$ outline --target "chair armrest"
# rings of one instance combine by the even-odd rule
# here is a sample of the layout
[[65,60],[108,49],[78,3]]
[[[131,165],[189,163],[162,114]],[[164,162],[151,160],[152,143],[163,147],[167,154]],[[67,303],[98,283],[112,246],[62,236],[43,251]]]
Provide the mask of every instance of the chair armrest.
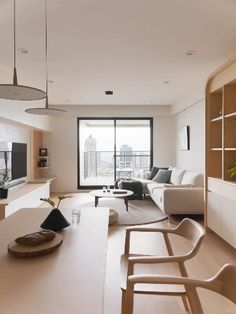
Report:
[[128,276],[128,282],[129,282],[133,284],[162,284],[181,285],[189,285],[197,287],[206,286],[204,281],[200,280],[197,280],[185,277],[173,276],[150,275],[149,275],[132,275]]
[[174,256],[162,256],[164,257],[156,256],[145,256],[139,257],[135,256],[131,257],[128,258],[128,262],[133,265],[136,264],[145,264],[164,263],[168,263],[179,262],[183,262],[189,258],[189,256],[187,255],[178,255]]

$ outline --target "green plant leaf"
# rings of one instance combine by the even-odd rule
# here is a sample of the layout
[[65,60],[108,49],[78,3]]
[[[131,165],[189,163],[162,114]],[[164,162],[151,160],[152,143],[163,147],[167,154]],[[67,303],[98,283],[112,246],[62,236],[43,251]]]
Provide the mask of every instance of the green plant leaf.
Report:
[[53,208],[55,206],[55,202],[52,200],[48,198],[40,198],[41,201],[44,201],[51,205]]

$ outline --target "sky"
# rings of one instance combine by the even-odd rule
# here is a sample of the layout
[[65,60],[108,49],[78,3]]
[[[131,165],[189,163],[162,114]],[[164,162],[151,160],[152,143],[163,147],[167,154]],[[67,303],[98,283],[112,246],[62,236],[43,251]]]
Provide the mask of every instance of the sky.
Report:
[[[122,145],[126,144],[132,147],[134,151],[150,151],[150,129],[147,127],[141,127],[143,128],[137,127],[118,127],[116,133],[116,138],[117,150],[119,150]],[[113,151],[114,147],[114,129],[111,127],[92,127],[86,128],[80,128],[80,133],[81,137],[80,138],[82,146],[80,147],[84,147],[84,143],[85,139],[92,135],[97,141],[97,150],[106,151]]]

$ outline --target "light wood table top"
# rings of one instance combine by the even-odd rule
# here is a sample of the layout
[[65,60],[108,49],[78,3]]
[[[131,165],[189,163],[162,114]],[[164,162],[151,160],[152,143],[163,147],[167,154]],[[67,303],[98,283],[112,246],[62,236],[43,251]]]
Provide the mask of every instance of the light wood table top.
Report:
[[[7,253],[7,244],[19,236],[39,230],[39,226],[51,209],[47,208],[32,208],[28,209],[21,209],[0,222],[0,307],[0,312],[6,314],[80,314],[103,314],[103,297],[107,242],[109,208],[82,208],[80,222],[65,229],[60,233],[64,240],[61,246],[53,253],[45,256],[26,259],[14,258]],[[66,211],[62,211],[70,223],[71,220],[71,210]]]

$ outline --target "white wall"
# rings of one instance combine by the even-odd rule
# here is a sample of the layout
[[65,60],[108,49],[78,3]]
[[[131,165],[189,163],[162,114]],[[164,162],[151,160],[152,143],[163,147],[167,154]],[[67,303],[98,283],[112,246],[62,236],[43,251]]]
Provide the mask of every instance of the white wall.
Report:
[[48,149],[50,157],[50,170],[49,174],[58,177],[52,184],[52,191],[57,192],[73,192],[77,190],[77,116],[80,117],[154,117],[154,165],[168,165],[174,163],[175,155],[175,151],[174,120],[173,116],[166,116],[169,112],[169,108],[158,108],[155,106],[113,106],[87,106],[87,111],[84,106],[76,108],[72,107],[67,117],[58,117],[52,118],[52,132],[45,134],[44,140],[44,144]]
[[4,119],[0,119],[0,141],[6,142],[10,142],[27,143],[27,161],[28,159],[27,166],[27,175],[29,178],[30,174],[30,127],[23,126],[16,123],[11,122],[7,121],[7,123]]
[[[175,115],[175,124],[176,144],[177,142],[176,149],[176,165],[180,167],[194,170],[204,172],[204,147],[205,143],[204,126],[205,112],[204,114],[205,106],[205,100],[201,100],[188,108]],[[188,125],[190,128],[190,150],[186,151],[181,151],[179,145],[178,132],[179,128]]]
[[44,105],[45,100],[40,101],[28,102],[16,101],[6,100],[0,99],[0,118],[2,118],[29,126],[47,131],[51,130],[50,129],[50,119],[46,116],[42,116],[29,114],[25,112],[25,109],[36,107],[43,107]]

